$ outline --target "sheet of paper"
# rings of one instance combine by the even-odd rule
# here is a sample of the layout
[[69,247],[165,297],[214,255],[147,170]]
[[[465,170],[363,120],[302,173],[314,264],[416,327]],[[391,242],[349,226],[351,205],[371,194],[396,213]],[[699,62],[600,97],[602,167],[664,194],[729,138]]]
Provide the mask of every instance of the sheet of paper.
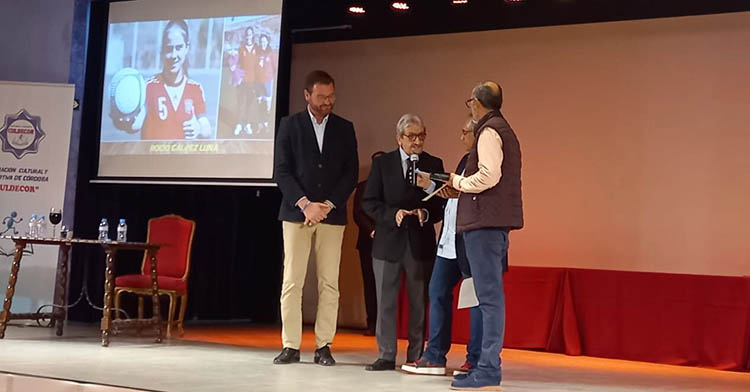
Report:
[[462,282],[460,287],[457,308],[460,309],[474,307],[479,305],[479,303],[472,278],[465,278]]

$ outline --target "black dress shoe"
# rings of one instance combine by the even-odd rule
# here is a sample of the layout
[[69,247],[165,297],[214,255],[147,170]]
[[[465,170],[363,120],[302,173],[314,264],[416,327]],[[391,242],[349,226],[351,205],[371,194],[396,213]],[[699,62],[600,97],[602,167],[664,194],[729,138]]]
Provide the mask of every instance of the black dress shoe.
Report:
[[382,359],[378,359],[373,363],[366,366],[365,370],[370,371],[378,371],[391,370],[395,370],[395,361],[391,361]]
[[328,345],[321,348],[316,349],[314,356],[314,363],[319,364],[325,366],[332,366],[336,363],[331,353],[330,349]]
[[295,362],[300,362],[300,351],[295,349],[285,347],[277,357],[275,357],[273,363],[276,364],[289,364]]

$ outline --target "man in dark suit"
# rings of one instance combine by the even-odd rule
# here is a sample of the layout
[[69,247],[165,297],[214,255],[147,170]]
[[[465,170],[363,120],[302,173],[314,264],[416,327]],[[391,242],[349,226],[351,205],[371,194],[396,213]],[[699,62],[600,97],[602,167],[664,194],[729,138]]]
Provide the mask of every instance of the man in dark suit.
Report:
[[[421,356],[424,342],[424,318],[426,298],[426,284],[431,272],[431,265],[436,253],[436,245],[434,224],[443,218],[443,198],[432,198],[426,202],[422,200],[436,185],[417,176],[410,164],[412,156],[418,157],[417,170],[425,172],[443,172],[443,164],[441,160],[423,151],[426,131],[421,118],[412,114],[404,114],[397,124],[397,140],[399,148],[373,160],[373,165],[363,197],[363,207],[366,213],[374,219],[376,224],[372,256],[376,284],[378,313],[376,334],[380,357],[373,363],[367,366],[365,370],[394,370],[397,351],[397,338],[396,321],[398,306],[397,302],[401,279],[401,271],[405,271],[409,303],[409,345],[407,353],[407,362],[415,361]],[[412,181],[412,176],[420,178],[415,187]]]
[[[375,221],[365,213],[362,207],[362,200],[367,181],[365,180],[358,183],[355,190],[353,205],[353,215],[355,222],[358,227],[358,236],[356,246],[358,251],[361,264],[363,283],[363,287],[366,311],[366,317],[367,327],[365,335],[374,337],[377,317],[377,305],[375,283],[372,261],[372,245],[375,232]],[[371,160],[386,153],[382,151],[377,151],[371,156]]]
[[318,306],[315,325],[316,347],[314,362],[328,367],[335,364],[329,348],[335,335],[338,311],[339,292],[338,287],[339,267],[344,228],[347,220],[346,203],[355,186],[358,173],[357,146],[353,124],[331,112],[335,101],[335,81],[324,71],[313,71],[306,77],[304,95],[308,104],[307,109],[282,119],[276,139],[275,150],[275,179],[283,195],[278,218],[282,221],[284,248],[284,265],[281,295],[282,336],[283,350],[274,360],[274,364],[286,364],[299,361],[302,329],[302,295],[310,250],[314,248],[318,285]]

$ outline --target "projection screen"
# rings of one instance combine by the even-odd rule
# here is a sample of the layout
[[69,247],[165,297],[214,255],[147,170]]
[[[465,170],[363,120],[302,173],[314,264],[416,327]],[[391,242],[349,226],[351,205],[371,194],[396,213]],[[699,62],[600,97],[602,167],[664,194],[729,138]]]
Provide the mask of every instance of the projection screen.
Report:
[[240,1],[232,0],[185,0],[178,2],[162,0],[150,1],[113,2],[110,6],[101,119],[99,177],[177,179],[201,178],[226,179],[271,179],[272,173],[277,79],[281,22],[281,0]]

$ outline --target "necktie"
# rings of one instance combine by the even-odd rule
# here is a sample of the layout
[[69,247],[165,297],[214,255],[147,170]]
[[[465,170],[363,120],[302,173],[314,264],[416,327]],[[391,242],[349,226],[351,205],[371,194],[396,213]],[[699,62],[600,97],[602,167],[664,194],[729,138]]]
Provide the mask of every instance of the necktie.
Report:
[[409,158],[405,159],[407,169],[405,178],[406,180],[409,184],[413,184],[414,183],[413,176],[414,178],[414,173],[412,165]]

